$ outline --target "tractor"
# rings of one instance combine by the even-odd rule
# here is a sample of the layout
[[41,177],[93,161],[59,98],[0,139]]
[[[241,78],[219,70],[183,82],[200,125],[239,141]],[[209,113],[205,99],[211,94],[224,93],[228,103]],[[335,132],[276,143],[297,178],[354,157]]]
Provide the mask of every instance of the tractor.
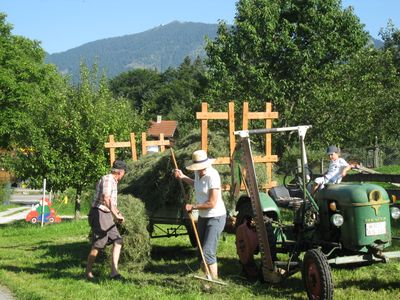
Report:
[[[244,273],[248,278],[255,279],[261,278],[270,283],[277,283],[300,270],[307,294],[310,299],[333,299],[333,282],[330,266],[348,264],[369,264],[379,262],[387,263],[391,258],[400,258],[400,251],[384,252],[392,244],[391,220],[400,218],[400,209],[392,204],[385,189],[378,185],[367,183],[351,183],[327,184],[324,188],[312,195],[310,189],[312,175],[309,169],[304,140],[307,130],[312,126],[298,126],[293,127],[247,130],[234,132],[240,137],[235,149],[231,166],[232,178],[232,195],[236,201],[236,248]],[[299,164],[285,176],[283,185],[274,187],[265,192],[259,190],[252,154],[250,136],[256,134],[277,133],[280,132],[297,132],[301,153]],[[254,255],[261,253],[261,266],[257,265]],[[245,193],[241,192],[243,185]]]

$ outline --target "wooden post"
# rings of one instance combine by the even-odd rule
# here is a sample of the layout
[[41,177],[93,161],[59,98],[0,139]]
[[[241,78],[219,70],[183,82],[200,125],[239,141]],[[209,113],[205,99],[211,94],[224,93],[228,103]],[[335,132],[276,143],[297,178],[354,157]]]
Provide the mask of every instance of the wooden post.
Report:
[[[272,154],[272,134],[270,133],[265,135],[265,152],[268,157]],[[266,170],[268,178],[266,189],[270,188],[273,183],[272,182],[272,162],[267,162],[266,165]],[[265,118],[265,124],[266,128],[272,128],[272,120],[271,118],[267,118],[266,120]],[[269,101],[266,104],[266,112],[267,114],[271,112],[272,112],[272,105]]]
[[235,125],[234,108],[234,102],[229,102],[228,111],[229,132],[230,148],[230,159],[232,160],[235,147],[235,137],[234,133],[235,129]]
[[112,166],[115,160],[115,144],[114,135],[109,135],[110,153],[110,165]]
[[[208,148],[207,140],[208,138],[208,120],[206,119],[202,119],[201,122],[201,149],[202,149],[207,152]],[[208,110],[208,104],[204,102],[202,104],[202,112],[206,114],[207,114]]]
[[[201,120],[201,149],[207,151],[208,149],[208,145],[207,141],[208,135],[208,120],[229,120],[229,112],[208,112],[208,104],[203,102],[202,105],[202,111],[196,113],[196,119]],[[216,158],[214,164],[230,164],[230,154],[229,156]],[[229,136],[233,135],[234,127],[234,117],[233,119],[233,123],[230,124],[229,127],[233,126],[233,131],[229,133]],[[230,102],[232,107],[231,110],[231,115],[235,114],[234,113],[234,106],[233,102]]]
[[[272,119],[278,118],[278,112],[272,112],[272,104],[267,102],[265,112],[249,112],[248,102],[243,102],[243,118],[242,116],[243,123],[243,130],[247,130],[248,126],[249,120],[265,120],[265,128],[272,128]],[[259,156],[253,158],[255,163],[265,163],[268,181],[265,187],[267,189],[277,184],[272,181],[272,163],[278,161],[277,155],[272,155],[272,134],[265,134],[265,156]]]
[[132,160],[136,161],[137,159],[136,140],[135,142],[135,133],[131,133],[130,136],[131,153]]
[[146,132],[142,132],[142,156],[146,155],[147,153],[147,147]]
[[244,102],[243,104],[242,121],[242,130],[248,130],[248,124],[249,120],[248,119],[249,109],[248,102]]
[[135,134],[131,132],[130,137],[130,141],[128,142],[115,142],[114,135],[109,135],[109,141],[104,144],[104,148],[109,148],[110,156],[110,165],[112,166],[115,160],[115,149],[118,148],[125,148],[130,147],[131,149],[131,154],[132,160],[137,160],[137,154],[136,147]]
[[164,134],[162,133],[160,133],[160,140],[159,138],[160,144],[160,151],[163,152],[165,151],[164,136]]

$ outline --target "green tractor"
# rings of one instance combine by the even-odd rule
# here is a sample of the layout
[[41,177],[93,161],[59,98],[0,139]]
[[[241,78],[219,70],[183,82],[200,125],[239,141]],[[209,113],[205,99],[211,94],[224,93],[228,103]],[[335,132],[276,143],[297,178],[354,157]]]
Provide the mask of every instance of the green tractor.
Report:
[[[234,132],[240,137],[233,156],[232,169],[232,194],[236,201],[236,248],[244,272],[247,277],[255,279],[261,275],[266,282],[276,283],[301,270],[307,294],[310,299],[333,299],[333,284],[330,265],[355,264],[368,264],[378,262],[387,262],[392,258],[400,258],[400,251],[387,252],[383,251],[392,243],[391,228],[391,219],[399,219],[400,209],[392,205],[385,189],[375,184],[361,183],[344,183],[327,185],[313,197],[309,191],[311,176],[308,167],[304,139],[309,126],[250,130]],[[289,176],[285,176],[284,184],[270,189],[267,193],[259,192],[250,143],[250,135],[290,131],[298,133],[301,150],[301,163],[293,170],[293,180],[286,182]],[[254,257],[256,253],[261,253],[261,267],[256,264]],[[244,185],[246,193],[242,194],[239,188]]]

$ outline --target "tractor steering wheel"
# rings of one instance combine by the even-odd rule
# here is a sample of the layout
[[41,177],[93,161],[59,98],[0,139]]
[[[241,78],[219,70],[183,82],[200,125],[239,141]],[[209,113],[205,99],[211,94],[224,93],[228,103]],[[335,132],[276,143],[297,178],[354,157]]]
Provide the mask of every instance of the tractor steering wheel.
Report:
[[[283,185],[290,191],[296,191],[302,188],[302,173],[298,172],[298,168],[293,168],[286,173],[283,180]],[[306,186],[310,183],[312,178],[312,174],[311,169],[307,168],[306,166],[305,170],[308,174],[308,178],[306,182]]]

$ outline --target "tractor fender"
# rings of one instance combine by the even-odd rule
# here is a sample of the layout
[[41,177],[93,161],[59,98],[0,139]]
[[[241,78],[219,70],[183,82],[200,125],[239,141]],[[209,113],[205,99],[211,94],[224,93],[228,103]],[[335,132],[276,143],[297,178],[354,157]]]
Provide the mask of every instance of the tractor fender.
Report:
[[[279,208],[273,199],[267,194],[263,192],[259,192],[259,194],[261,206],[263,213],[266,213],[272,217],[276,220],[280,218],[280,212]],[[246,195],[242,195],[237,202],[236,207],[236,211],[239,211],[242,206],[245,205],[251,205],[251,201],[250,197]],[[253,217],[254,217],[254,211],[253,213],[252,211],[248,213]]]

